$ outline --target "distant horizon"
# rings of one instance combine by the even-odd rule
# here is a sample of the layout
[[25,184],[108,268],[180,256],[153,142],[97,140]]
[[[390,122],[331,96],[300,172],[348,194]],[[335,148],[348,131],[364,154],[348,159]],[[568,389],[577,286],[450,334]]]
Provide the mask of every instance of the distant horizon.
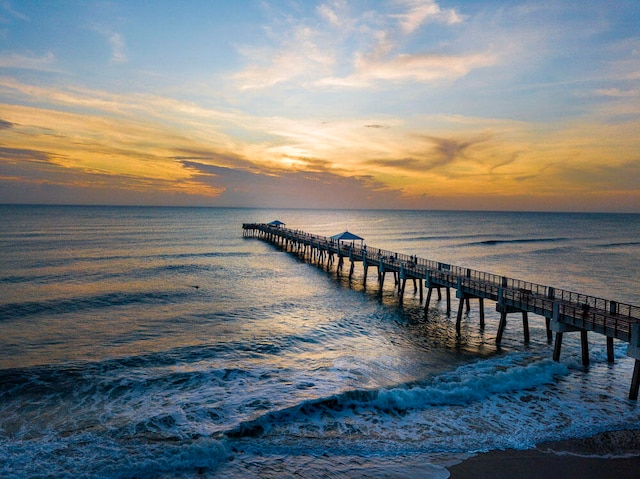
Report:
[[640,1],[554,2],[475,0],[315,0],[220,2],[134,2],[122,0],[28,2],[0,1],[0,203],[33,204],[104,204],[239,207],[259,206],[336,209],[616,212],[640,212]]
[[74,207],[87,208],[96,207],[100,208],[104,207],[123,208],[158,208],[211,209],[241,209],[264,210],[323,211],[387,211],[391,212],[396,211],[434,212],[487,213],[520,213],[543,214],[610,214],[633,215],[640,215],[640,212],[628,211],[571,211],[567,210],[563,211],[557,210],[515,210],[451,209],[421,209],[399,208],[332,208],[308,207],[232,206],[198,205],[172,205],[120,204],[91,204],[69,203],[65,204],[59,203],[0,203],[0,207],[5,206],[48,207]]

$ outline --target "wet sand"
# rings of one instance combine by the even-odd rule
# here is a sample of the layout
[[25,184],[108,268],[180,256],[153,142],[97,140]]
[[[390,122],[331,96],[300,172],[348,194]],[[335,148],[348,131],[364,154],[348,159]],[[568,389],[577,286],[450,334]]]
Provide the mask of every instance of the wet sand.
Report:
[[588,438],[546,443],[530,450],[515,450],[493,451],[477,455],[449,468],[451,479],[513,478],[528,479],[549,478],[556,477],[588,479],[603,479],[610,478],[623,479],[640,478],[640,430],[607,432]]

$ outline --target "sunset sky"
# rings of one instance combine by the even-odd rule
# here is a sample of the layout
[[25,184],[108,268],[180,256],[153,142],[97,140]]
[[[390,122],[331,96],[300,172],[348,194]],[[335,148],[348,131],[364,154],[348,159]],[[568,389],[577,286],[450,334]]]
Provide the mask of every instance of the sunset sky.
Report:
[[114,204],[339,208],[374,208],[640,212],[640,3],[636,0],[532,1],[428,0],[227,1],[125,0],[0,1],[0,203]]

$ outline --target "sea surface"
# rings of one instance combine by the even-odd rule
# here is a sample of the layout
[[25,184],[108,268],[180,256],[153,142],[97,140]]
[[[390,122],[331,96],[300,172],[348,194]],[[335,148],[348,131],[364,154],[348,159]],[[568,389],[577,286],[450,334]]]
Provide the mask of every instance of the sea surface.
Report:
[[410,282],[400,306],[391,278],[379,295],[375,270],[363,285],[362,265],[356,264],[354,278],[309,262],[258,239],[242,238],[242,222],[284,221],[288,227],[328,236],[347,230],[364,237],[368,247],[376,247],[615,300],[640,306],[640,214],[603,214],[405,211],[358,211],[113,207],[0,206],[0,477],[123,478],[449,477],[446,467],[475,452],[509,448],[526,449],[545,441],[583,437],[603,431],[640,428],[640,403],[627,399],[633,367],[624,343],[615,342],[615,364],[607,363],[605,337],[590,334],[590,367],[582,367],[579,334],[565,334],[561,362],[553,362],[542,318],[530,314],[531,342],[525,345],[520,314],[509,315],[501,349],[494,344],[499,318],[493,303],[485,302],[486,328],[480,329],[478,303],[473,300],[458,337],[455,332],[456,298],[452,318],[446,315],[445,301],[432,300],[427,316]]

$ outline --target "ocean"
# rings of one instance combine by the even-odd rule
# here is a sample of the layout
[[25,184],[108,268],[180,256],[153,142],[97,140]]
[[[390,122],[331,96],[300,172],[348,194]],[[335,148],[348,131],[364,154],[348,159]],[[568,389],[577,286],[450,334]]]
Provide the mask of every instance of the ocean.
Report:
[[500,349],[495,343],[499,316],[493,303],[485,302],[486,328],[480,329],[477,301],[472,301],[458,337],[455,331],[456,298],[451,317],[446,314],[445,302],[433,299],[427,316],[410,282],[400,305],[391,278],[378,293],[375,268],[364,284],[362,266],[357,263],[353,279],[302,259],[255,238],[242,238],[242,223],[282,220],[288,227],[328,236],[347,230],[364,237],[367,245],[640,306],[640,215],[614,214],[405,211],[352,211],[134,207],[4,206],[0,211],[0,477],[125,478],[448,477],[447,467],[476,452],[507,448],[526,449],[546,441],[585,437],[604,431],[640,428],[640,404],[627,398],[633,367],[624,343],[615,342],[615,364],[607,363],[605,337],[590,334],[590,366],[582,367],[579,334],[565,334],[560,362],[552,361],[552,345],[547,343],[543,318],[530,314],[531,342],[524,343],[521,318],[510,314]]

